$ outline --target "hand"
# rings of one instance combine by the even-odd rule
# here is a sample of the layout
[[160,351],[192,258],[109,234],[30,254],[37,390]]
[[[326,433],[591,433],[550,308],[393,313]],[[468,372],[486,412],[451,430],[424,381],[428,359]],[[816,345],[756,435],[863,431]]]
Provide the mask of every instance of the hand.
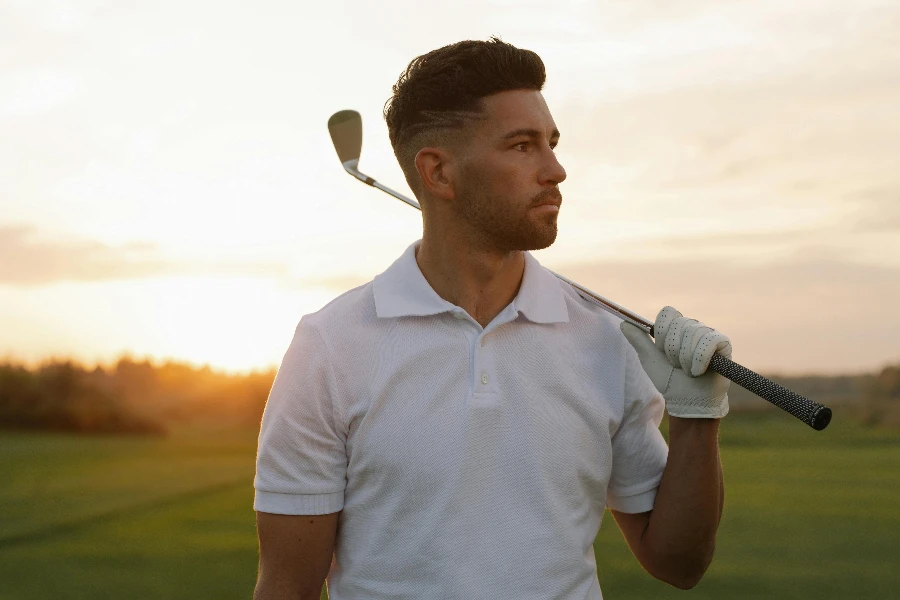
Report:
[[655,341],[641,329],[626,321],[621,322],[620,329],[636,351],[644,370],[666,401],[668,415],[685,418],[723,418],[729,411],[727,393],[730,383],[728,379],[714,371],[706,371],[714,353],[718,353],[729,359],[733,353],[729,337],[696,320],[684,318],[681,313],[671,306],[666,306],[658,314],[654,325]]

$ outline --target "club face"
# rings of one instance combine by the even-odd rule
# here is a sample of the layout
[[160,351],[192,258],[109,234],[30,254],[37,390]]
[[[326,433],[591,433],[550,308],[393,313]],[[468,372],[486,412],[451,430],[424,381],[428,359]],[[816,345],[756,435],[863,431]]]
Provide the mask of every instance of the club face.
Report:
[[361,152],[362,138],[362,126],[360,113],[353,110],[343,110],[333,114],[328,121],[329,132],[336,151],[342,164],[346,167],[349,162],[354,169],[358,164]]

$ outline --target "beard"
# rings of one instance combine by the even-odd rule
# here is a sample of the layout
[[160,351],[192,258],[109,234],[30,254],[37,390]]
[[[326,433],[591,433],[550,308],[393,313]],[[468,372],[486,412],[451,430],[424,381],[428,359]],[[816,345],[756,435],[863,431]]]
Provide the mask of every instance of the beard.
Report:
[[527,251],[544,249],[552,245],[557,237],[558,231],[557,221],[558,213],[554,212],[545,213],[533,211],[532,206],[548,198],[556,197],[561,198],[558,189],[547,190],[526,202],[517,201],[490,186],[488,181],[472,168],[466,170],[465,184],[460,194],[459,213],[461,218],[469,227],[473,235],[473,242],[479,247],[495,249],[502,252]]

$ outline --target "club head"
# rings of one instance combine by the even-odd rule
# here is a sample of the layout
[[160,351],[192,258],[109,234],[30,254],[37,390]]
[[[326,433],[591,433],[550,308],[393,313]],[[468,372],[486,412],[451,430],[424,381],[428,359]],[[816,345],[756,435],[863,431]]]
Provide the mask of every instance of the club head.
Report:
[[361,152],[362,138],[362,128],[361,115],[355,110],[343,110],[333,114],[328,121],[328,129],[336,151],[343,166],[354,170],[357,168]]

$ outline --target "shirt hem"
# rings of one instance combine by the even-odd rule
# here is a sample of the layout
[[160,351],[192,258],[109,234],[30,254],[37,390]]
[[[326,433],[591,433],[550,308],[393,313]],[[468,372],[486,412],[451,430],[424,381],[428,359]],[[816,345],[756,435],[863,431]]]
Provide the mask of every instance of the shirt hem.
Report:
[[658,488],[658,486],[645,492],[629,496],[621,497],[608,497],[608,507],[618,512],[631,514],[638,513],[647,512],[653,509]]
[[334,513],[342,510],[344,501],[344,491],[327,494],[294,494],[256,490],[253,508],[257,511],[276,514],[293,515],[317,515]]

